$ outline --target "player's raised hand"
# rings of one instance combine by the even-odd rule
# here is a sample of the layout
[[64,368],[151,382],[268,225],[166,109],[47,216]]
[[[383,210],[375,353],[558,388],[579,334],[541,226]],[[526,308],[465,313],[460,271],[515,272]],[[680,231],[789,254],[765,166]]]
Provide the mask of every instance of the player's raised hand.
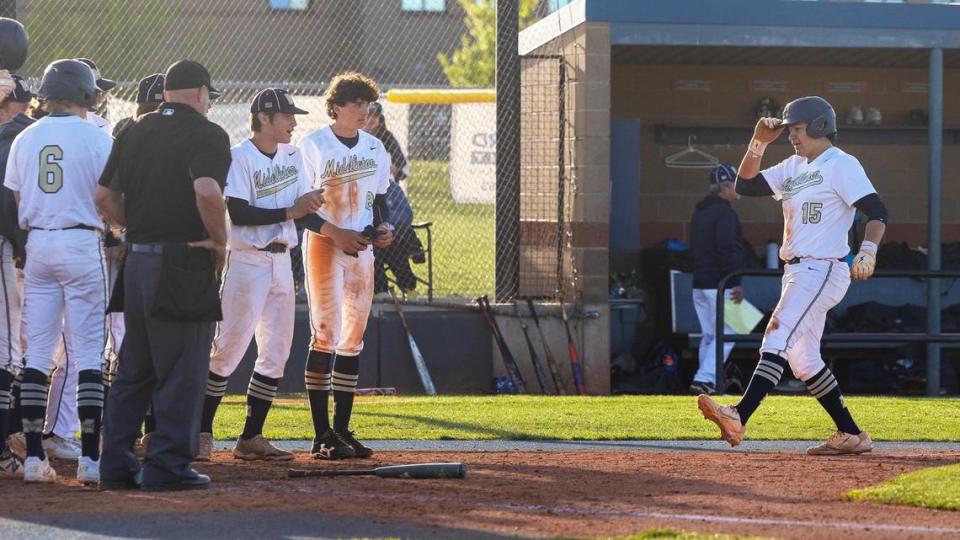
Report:
[[744,290],[741,286],[737,286],[730,289],[730,299],[736,304],[740,304],[744,298]]
[[754,130],[753,139],[763,144],[768,144],[777,139],[784,130],[786,126],[782,124],[781,120],[777,118],[760,118],[757,123]]
[[380,233],[373,242],[373,245],[378,248],[384,248],[388,247],[392,244],[394,237],[394,228],[388,223],[381,223],[377,228]]

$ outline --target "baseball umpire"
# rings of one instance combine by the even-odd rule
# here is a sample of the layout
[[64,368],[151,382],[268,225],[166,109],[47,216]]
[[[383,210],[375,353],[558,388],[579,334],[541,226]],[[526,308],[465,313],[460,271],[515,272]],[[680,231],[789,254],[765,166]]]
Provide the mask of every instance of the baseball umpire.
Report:
[[[736,447],[743,438],[747,422],[762,400],[777,385],[787,365],[833,419],[837,430],[825,443],[808,449],[811,455],[859,454],[873,450],[869,433],[859,428],[847,408],[836,379],[821,357],[820,343],[828,310],[843,300],[851,280],[866,280],[873,274],[877,249],[886,228],[887,210],[857,159],[834,146],[837,132],[836,115],[831,105],[821,97],[810,96],[794,100],[785,107],[782,119],[764,118],[758,122],[738,172],[736,191],[741,195],[754,197],[771,196],[782,203],[785,225],[780,257],[786,264],[782,282],[781,296],[763,338],[760,361],[740,402],[733,406],[721,406],[705,394],[699,396],[699,406],[705,417],[719,425],[723,439]],[[761,172],[760,165],[765,150],[785,129],[796,154]],[[850,251],[847,234],[858,210],[868,217],[864,238],[850,268],[844,260]]]
[[[127,226],[128,253],[123,271],[123,306],[126,332],[105,418],[101,489],[123,489],[139,486],[148,491],[205,489],[211,480],[189,467],[197,451],[201,407],[208,370],[214,322],[221,319],[217,274],[224,264],[226,238],[225,205],[222,191],[231,162],[229,139],[224,130],[206,118],[211,98],[218,96],[206,67],[186,59],[170,66],[165,73],[165,102],[124,131],[116,141],[96,194],[98,206],[112,224]],[[152,402],[157,422],[141,468],[131,450],[148,406]]]
[[297,124],[296,116],[308,113],[297,107],[285,90],[269,88],[255,95],[250,111],[252,137],[231,148],[232,159],[225,192],[231,225],[222,289],[223,317],[216,330],[201,424],[198,461],[211,460],[213,420],[227,386],[227,381],[244,356],[252,338],[256,336],[258,356],[247,390],[247,415],[245,425],[233,451],[235,458],[247,460],[290,460],[294,454],[275,447],[262,436],[262,428],[285,368],[293,338],[295,307],[295,294],[289,250],[298,244],[295,221],[311,215],[318,222],[316,213],[323,201],[322,190],[313,191],[303,172],[303,162],[299,149],[290,144],[292,133]]

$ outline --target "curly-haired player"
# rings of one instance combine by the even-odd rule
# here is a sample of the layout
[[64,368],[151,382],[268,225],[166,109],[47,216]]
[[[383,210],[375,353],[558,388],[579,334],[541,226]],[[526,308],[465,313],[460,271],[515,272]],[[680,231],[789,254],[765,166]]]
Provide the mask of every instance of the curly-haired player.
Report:
[[[835,113],[831,105],[821,97],[811,96],[795,100],[784,108],[783,119],[765,118],[759,121],[738,172],[736,192],[745,196],[770,196],[782,202],[785,226],[780,256],[786,263],[779,302],[773,313],[761,346],[761,358],[741,401],[733,406],[721,406],[705,394],[699,396],[699,406],[705,417],[719,425],[723,439],[735,447],[743,439],[746,423],[761,401],[778,383],[787,364],[798,379],[802,380],[835,422],[838,431],[824,443],[807,450],[810,455],[858,454],[872,451],[872,442],[867,432],[860,429],[847,408],[837,382],[820,355],[820,344],[827,312],[844,298],[851,279],[866,280],[873,274],[877,249],[886,228],[887,210],[857,159],[833,145],[837,130]],[[786,129],[796,154],[761,172],[760,164],[766,147]],[[850,253],[847,236],[857,210],[866,215],[868,220],[859,252],[849,268],[844,258]]]
[[[306,366],[305,377],[316,434],[311,454],[317,459],[335,459],[371,456],[372,451],[355,439],[348,428],[359,371],[359,355],[372,302],[374,282],[374,255],[367,246],[388,247],[393,238],[384,196],[389,185],[391,158],[378,138],[363,131],[370,103],[378,99],[379,89],[373,81],[358,73],[349,72],[334,77],[325,95],[327,113],[335,122],[306,136],[300,143],[306,174],[314,189],[324,189],[324,202],[317,214],[325,221],[319,234],[305,231],[303,248],[312,333],[311,347]],[[334,395],[335,408],[332,430],[328,416],[328,400],[331,390]]]

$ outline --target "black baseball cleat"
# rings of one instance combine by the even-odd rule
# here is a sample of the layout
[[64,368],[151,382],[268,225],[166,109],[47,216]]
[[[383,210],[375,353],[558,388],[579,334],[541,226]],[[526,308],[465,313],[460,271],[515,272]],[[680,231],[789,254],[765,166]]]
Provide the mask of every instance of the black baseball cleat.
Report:
[[365,446],[354,437],[354,432],[350,431],[337,432],[337,435],[352,448],[355,454],[353,457],[360,458],[368,458],[372,456],[374,452],[371,448]]
[[311,451],[311,455],[314,459],[337,460],[355,457],[356,453],[353,446],[332,430],[328,430],[315,439]]

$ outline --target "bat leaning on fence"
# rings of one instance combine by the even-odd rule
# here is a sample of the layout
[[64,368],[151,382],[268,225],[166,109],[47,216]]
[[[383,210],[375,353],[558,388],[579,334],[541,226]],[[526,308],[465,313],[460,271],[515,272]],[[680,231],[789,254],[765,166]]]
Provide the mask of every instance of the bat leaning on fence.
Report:
[[561,302],[560,306],[566,332],[570,361],[575,385],[578,395],[586,395],[586,389],[582,367],[576,345],[574,341],[569,322],[563,303]]
[[428,395],[436,395],[436,390],[433,382],[428,370],[424,359],[408,325],[402,310],[401,304],[395,292],[391,287],[390,292],[396,307],[398,315],[406,334],[413,359],[424,389]]
[[376,476],[384,478],[423,479],[461,479],[466,477],[466,468],[464,463],[433,463],[385,466],[371,469],[351,470],[323,469],[288,469],[287,474],[288,478],[351,476]]
[[527,392],[526,385],[520,372],[515,358],[506,344],[501,333],[491,310],[487,296],[481,296],[476,299],[476,303],[480,306],[480,311],[492,333],[495,341],[501,354],[508,376],[518,392],[523,393]]
[[514,305],[515,312],[519,321],[528,350],[530,356],[530,360],[543,395],[549,395],[550,391],[549,382],[544,372],[541,362],[532,342],[527,325],[524,320],[520,315],[519,304],[518,300]]
[[558,394],[566,394],[567,392],[560,368],[549,346],[540,324],[540,322],[533,300],[527,297],[528,306],[542,344],[544,349],[544,354],[551,373],[552,378]]

